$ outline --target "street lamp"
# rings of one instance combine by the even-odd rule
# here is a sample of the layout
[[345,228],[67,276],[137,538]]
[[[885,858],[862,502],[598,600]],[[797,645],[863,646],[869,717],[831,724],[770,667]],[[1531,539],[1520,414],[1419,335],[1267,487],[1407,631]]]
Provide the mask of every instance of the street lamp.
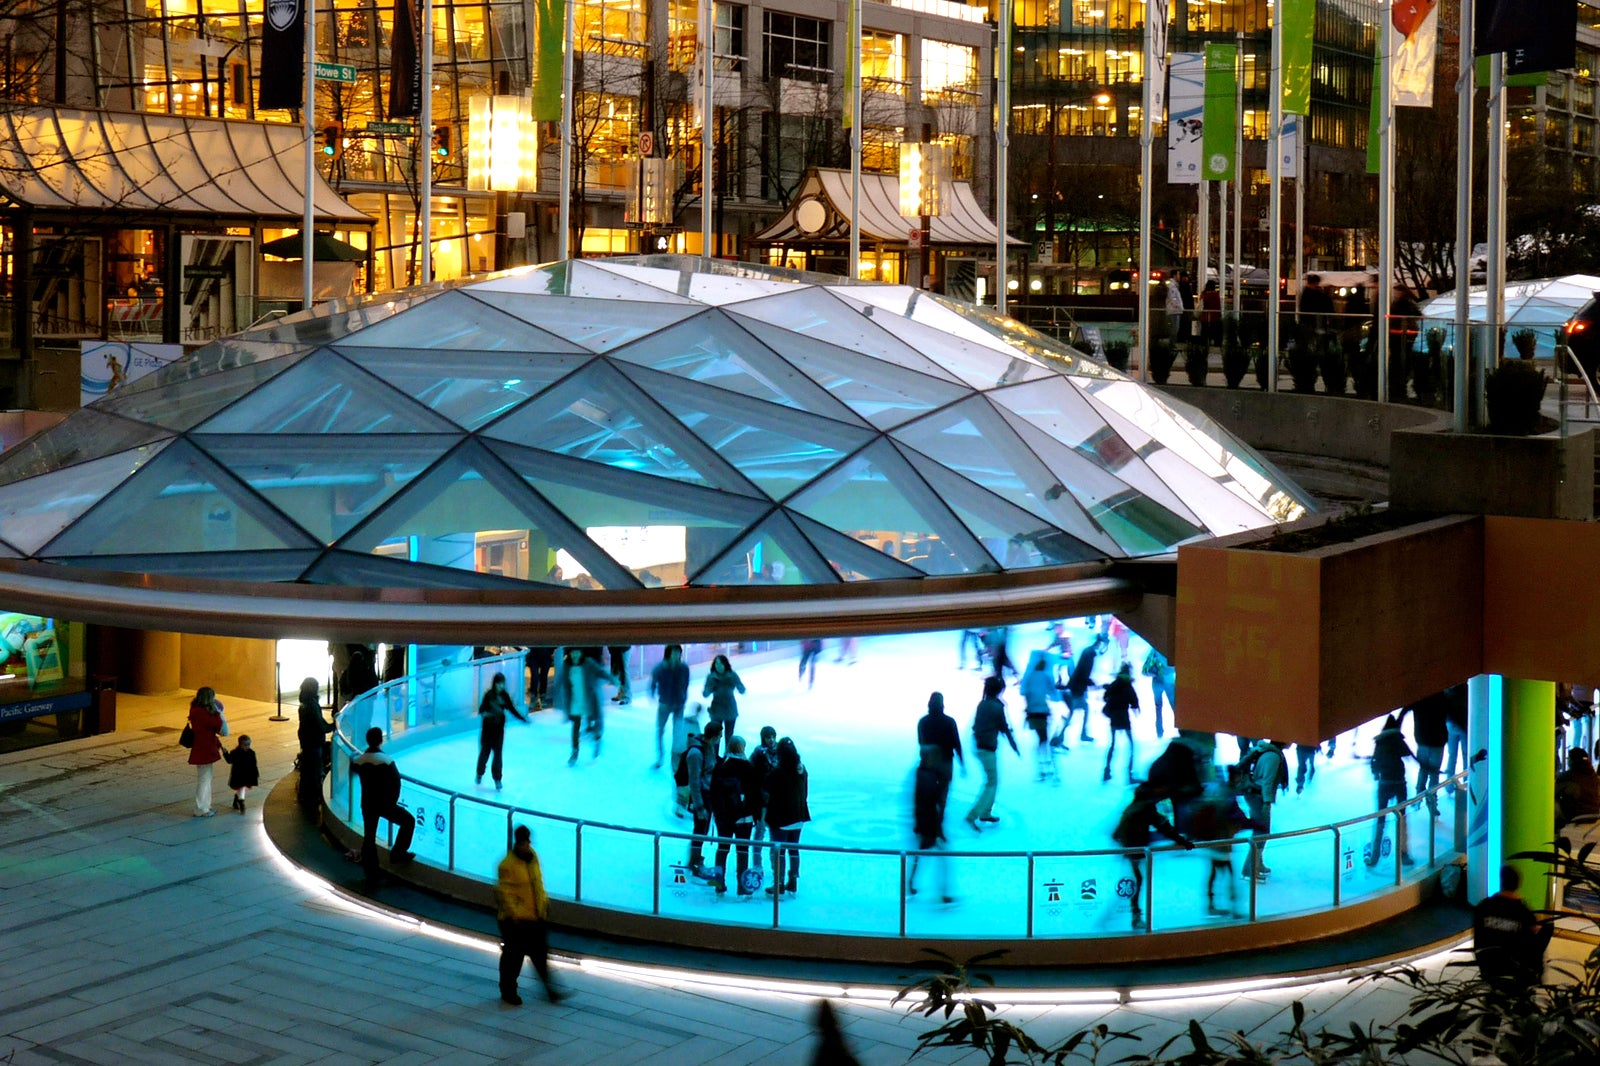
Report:
[[628,171],[625,197],[624,222],[640,227],[640,251],[645,254],[670,250],[671,235],[651,229],[672,223],[671,192],[678,182],[676,177],[678,166],[676,161],[668,158],[648,157],[634,159],[635,166]]
[[949,179],[949,146],[926,143],[922,143],[901,143],[899,160],[899,211],[904,218],[920,220],[918,226],[911,231],[911,244],[920,249],[917,276],[924,285],[932,275],[931,232],[931,217],[941,213],[945,185]]
[[539,154],[537,124],[533,121],[531,98],[514,95],[476,96],[469,101],[470,135],[468,139],[468,188],[472,190],[504,192],[536,192]]

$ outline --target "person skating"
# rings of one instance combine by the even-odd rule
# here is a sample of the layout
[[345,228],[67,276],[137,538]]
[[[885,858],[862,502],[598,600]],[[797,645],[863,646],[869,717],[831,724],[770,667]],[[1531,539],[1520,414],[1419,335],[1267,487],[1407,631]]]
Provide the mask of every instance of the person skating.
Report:
[[703,877],[703,857],[704,837],[708,834],[711,823],[711,781],[719,756],[723,727],[719,721],[707,722],[698,738],[691,737],[685,755],[685,775],[689,785],[694,838],[690,842],[688,860],[690,872],[697,877]]
[[[765,798],[767,794],[767,782],[777,765],[778,734],[773,726],[767,725],[760,728],[759,743],[749,757],[758,782],[764,814]],[[761,845],[768,840],[769,832],[764,817],[759,817],[754,821],[752,837],[753,862],[757,870],[764,869],[765,850]]]
[[631,703],[631,693],[629,671],[626,658],[632,646],[608,646],[609,664],[609,674],[617,690],[611,701],[623,706]]
[[955,763],[960,761],[964,775],[966,770],[958,726],[945,712],[944,699],[941,692],[932,692],[929,697],[926,714],[919,720],[917,730],[920,763],[929,766],[941,781],[940,820],[942,825],[944,808],[953,777]]
[[[716,763],[711,775],[710,800],[718,836],[723,839],[718,842],[714,864],[722,873],[715,887],[719,896],[728,891],[726,865],[731,846],[736,850],[736,890],[739,897],[752,894],[745,875],[749,865],[749,845],[754,822],[762,813],[761,781],[756,770],[745,756],[745,738],[734,736],[727,740],[727,756]],[[728,844],[729,838],[738,841],[737,846]]]
[[593,737],[595,758],[599,756],[603,726],[603,704],[600,689],[609,676],[599,661],[599,649],[569,646],[565,651],[565,663],[557,679],[557,704],[565,709],[571,728],[571,750],[567,766],[574,766],[578,759],[580,735],[586,732]]
[[768,778],[765,817],[774,846],[773,866],[774,882],[767,890],[768,895],[796,894],[800,865],[800,852],[793,845],[798,844],[804,823],[810,820],[808,804],[809,778],[793,740],[787,736],[778,741],[776,767]]
[[531,832],[527,826],[520,825],[515,828],[512,848],[498,866],[495,893],[497,920],[502,941],[499,969],[499,989],[502,1000],[511,1005],[523,1004],[516,987],[524,959],[531,961],[551,1003],[557,1003],[564,997],[551,980],[548,961],[548,935],[547,930],[548,900],[537,855],[531,845]]
[[723,725],[724,735],[731,735],[735,727],[738,714],[736,694],[743,694],[746,690],[742,681],[732,667],[726,655],[719,654],[713,660],[705,681],[702,692],[703,697],[709,697],[708,720]]
[[1088,690],[1093,687],[1092,675],[1097,657],[1108,647],[1108,639],[1102,634],[1080,653],[1067,681],[1065,689],[1066,714],[1062,725],[1053,742],[1057,747],[1065,747],[1066,737],[1075,714],[1081,714],[1080,742],[1093,742],[1089,730]]
[[997,753],[999,735],[1004,735],[1014,752],[1020,756],[1020,750],[1006,718],[1005,709],[999,697],[1004,688],[1004,681],[998,676],[992,675],[984,679],[983,698],[977,706],[972,729],[976,754],[985,774],[984,787],[964,820],[975,832],[981,832],[984,824],[999,823],[999,818],[992,813],[997,790]]
[[664,650],[663,659],[652,669],[649,690],[658,702],[655,733],[656,759],[652,769],[660,769],[663,763],[663,734],[670,722],[675,734],[681,729],[690,678],[689,668],[683,661],[683,648],[677,644],[668,644]]
[[1142,919],[1142,889],[1144,884],[1143,869],[1147,849],[1153,839],[1152,830],[1159,832],[1187,850],[1193,850],[1194,844],[1175,828],[1158,810],[1157,804],[1166,797],[1159,787],[1145,781],[1137,786],[1132,800],[1123,812],[1112,834],[1114,841],[1125,849],[1124,856],[1129,864],[1134,883],[1134,890],[1129,902],[1133,919],[1136,923]]
[[[1238,898],[1232,858],[1235,836],[1250,825],[1250,819],[1238,803],[1238,790],[1242,776],[1237,767],[1229,767],[1228,780],[1208,782],[1198,800],[1189,805],[1186,832],[1194,840],[1206,847],[1210,860],[1206,885],[1208,914],[1213,917],[1232,917],[1237,915]],[[1217,907],[1215,896],[1215,882],[1220,875],[1228,894],[1228,907]]]
[[381,750],[385,734],[380,727],[371,727],[366,734],[366,751],[351,762],[351,771],[361,782],[361,809],[363,821],[363,841],[360,856],[369,888],[376,887],[379,880],[379,865],[376,838],[379,821],[386,819],[396,825],[396,837],[390,853],[390,864],[405,863],[415,858],[410,850],[416,823],[412,814],[399,804],[401,777],[394,759]]
[[1109,782],[1119,733],[1125,738],[1128,755],[1128,781],[1132,784],[1135,755],[1133,739],[1131,733],[1131,715],[1139,710],[1138,696],[1133,682],[1131,665],[1125,661],[1119,667],[1116,677],[1105,686],[1103,706],[1103,712],[1110,722],[1110,740],[1102,781]]
[[1258,840],[1272,833],[1272,811],[1280,790],[1288,781],[1287,765],[1282,745],[1270,739],[1262,739],[1253,743],[1239,764],[1241,783],[1251,822],[1251,850],[1243,872],[1246,878],[1264,880],[1272,871],[1264,862],[1264,844]]
[[[945,903],[954,903],[951,887],[948,859],[942,852],[942,846],[946,839],[944,831],[944,819],[948,781],[942,778],[936,766],[923,759],[916,768],[913,784],[913,829],[918,849],[923,852],[939,852],[928,857],[937,869],[941,901]],[[916,879],[923,855],[913,855],[909,866],[907,892],[911,895],[917,895]]]
[[1431,791],[1437,786],[1449,737],[1448,720],[1450,709],[1449,697],[1442,691],[1426,697],[1409,708],[1412,719],[1412,732],[1416,747],[1417,776],[1415,782],[1416,794],[1427,794],[1426,803],[1432,817],[1439,817],[1438,793]]
[[1056,780],[1055,763],[1050,738],[1051,701],[1060,699],[1050,667],[1051,655],[1045,651],[1034,651],[1020,685],[1024,701],[1024,723],[1037,736],[1036,763],[1039,781]]
[[[819,638],[808,638],[801,642],[801,655],[796,679],[806,679],[808,690],[814,686],[816,667],[823,649],[823,641]],[[807,673],[809,665],[809,677]]]
[[496,673],[481,700],[478,712],[480,719],[480,742],[475,775],[475,784],[481,785],[485,768],[489,767],[496,791],[502,789],[504,739],[507,714],[512,715],[525,723],[529,720],[516,706],[507,689],[504,673]]
[[985,646],[989,661],[992,676],[1003,679],[1006,671],[1010,672],[1015,678],[1017,671],[1009,656],[1009,626],[991,626],[985,633]]
[[1176,726],[1174,699],[1175,693],[1175,669],[1162,654],[1152,647],[1147,655],[1141,672],[1150,679],[1155,729],[1158,738],[1164,737],[1163,703]]
[[[1396,716],[1389,715],[1374,742],[1374,748],[1370,766],[1377,785],[1377,810],[1383,812],[1392,805],[1398,807],[1407,800],[1406,772],[1403,760],[1414,756],[1403,736]],[[1375,867],[1381,861],[1386,815],[1380,814],[1374,821],[1374,834],[1366,860],[1367,867]],[[1397,841],[1401,846],[1401,863],[1406,866],[1413,865],[1400,819],[1404,817],[1403,812],[1396,809]]]
[[548,693],[551,673],[555,665],[556,648],[551,646],[532,646],[527,649],[525,660],[529,677],[527,693],[528,705],[535,711],[543,710]]

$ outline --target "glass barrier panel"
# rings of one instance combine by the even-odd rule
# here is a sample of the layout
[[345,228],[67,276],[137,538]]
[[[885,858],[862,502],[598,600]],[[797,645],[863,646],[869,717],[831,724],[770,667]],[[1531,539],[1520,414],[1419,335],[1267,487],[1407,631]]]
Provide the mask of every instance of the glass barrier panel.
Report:
[[[1120,852],[1088,855],[1056,854],[1035,856],[1033,870],[1033,936],[1038,937],[1099,936],[1128,933],[1130,926],[1134,881],[1128,860]],[[1025,865],[1016,884],[1025,890],[1027,874]],[[1020,900],[1020,913],[1026,914],[1026,898]]]
[[[492,882],[496,880],[498,865],[509,849],[507,813],[504,808],[489,805],[465,796],[458,796],[456,800],[454,826],[456,838],[455,871],[466,876],[479,878]],[[541,850],[541,868],[549,889],[550,871],[547,860]]]
[[[1334,867],[1333,834],[1328,830],[1268,841],[1261,851],[1262,868],[1266,872],[1264,881],[1258,878],[1256,914],[1258,919],[1331,909],[1334,902],[1332,882]],[[1247,891],[1250,883],[1242,880],[1242,887]]]
[[[736,921],[734,907],[718,907],[711,881],[691,873],[690,860],[691,837],[685,835],[663,833],[660,838],[660,915],[699,921],[719,920]],[[748,899],[753,921],[771,924],[771,897],[762,892],[757,899]],[[702,868],[712,865],[714,858],[714,845],[701,840]],[[651,868],[647,866],[643,872],[643,879],[647,885]],[[764,884],[770,884],[771,872],[769,868]],[[719,912],[715,918],[711,917],[713,907]],[[759,901],[764,901],[767,906],[753,906]]]
[[381,691],[374,691],[347,705],[339,714],[336,720],[339,734],[358,752],[364,749],[364,739],[367,729],[376,724],[382,726],[385,722],[385,716],[380,711],[380,700],[386,697]]
[[402,780],[400,805],[411,812],[416,821],[412,850],[418,858],[440,868],[446,868],[449,861],[451,826],[449,793],[409,780]]
[[653,833],[585,825],[582,832],[582,900],[584,904],[645,913],[651,913],[653,898],[651,880],[654,852]]
[[[1341,829],[1342,838],[1340,868],[1343,883],[1341,903],[1345,905],[1384,894],[1394,887],[1395,860],[1394,815],[1390,813],[1382,815],[1370,815]],[[1346,871],[1347,861],[1353,865],[1353,869]],[[1376,835],[1381,824],[1381,839]]]
[[1191,851],[1163,848],[1153,849],[1147,875],[1151,881],[1144,894],[1150,900],[1149,927],[1153,933],[1223,923],[1247,914],[1247,902],[1241,872],[1247,848],[1236,842],[1212,846],[1198,845]]
[[[798,893],[782,897],[779,912],[779,927],[788,930],[880,936],[899,936],[900,855],[868,854],[799,849]],[[768,883],[776,883],[769,852]],[[792,851],[785,860],[786,869],[794,862]],[[937,895],[929,894],[929,906],[936,906]]]
[[[527,824],[531,830],[533,846],[539,856],[547,894],[568,899],[575,899],[577,859],[576,844],[576,822],[518,810],[514,814],[513,825]],[[504,856],[506,851],[500,850],[493,860],[497,864]]]
[[1024,937],[1027,932],[1027,883],[1028,861],[1025,856],[986,856],[951,853],[949,860],[950,883],[957,903],[946,908],[940,901],[940,895],[923,887],[938,885],[937,877],[924,881],[928,873],[937,873],[935,869],[918,869],[918,895],[906,903],[906,934],[908,938],[939,936]]
[[351,822],[353,817],[349,791],[350,773],[350,754],[343,744],[337,741],[333,744],[333,756],[329,781],[328,805],[334,816],[347,823]]

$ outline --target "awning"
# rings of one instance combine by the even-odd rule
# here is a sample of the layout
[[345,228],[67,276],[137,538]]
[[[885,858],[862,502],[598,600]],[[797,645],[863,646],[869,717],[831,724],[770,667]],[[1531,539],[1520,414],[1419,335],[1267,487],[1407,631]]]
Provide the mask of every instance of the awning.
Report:
[[[817,168],[809,170],[784,216],[752,237],[754,243],[771,244],[825,243],[849,240],[851,175],[849,171]],[[930,219],[930,237],[934,245],[994,246],[999,229],[977,200],[969,182],[953,180],[944,190],[943,212]],[[906,244],[917,221],[899,215],[899,183],[897,175],[861,174],[860,238],[865,243]],[[1008,246],[1027,243],[1008,236]]]
[[[299,126],[141,113],[119,113],[54,107],[8,109],[0,121],[0,204],[45,210],[108,211],[171,215],[200,215],[249,220],[283,220],[301,218],[303,209],[305,135]],[[339,196],[319,175],[314,190],[314,214],[323,221],[371,221]]]

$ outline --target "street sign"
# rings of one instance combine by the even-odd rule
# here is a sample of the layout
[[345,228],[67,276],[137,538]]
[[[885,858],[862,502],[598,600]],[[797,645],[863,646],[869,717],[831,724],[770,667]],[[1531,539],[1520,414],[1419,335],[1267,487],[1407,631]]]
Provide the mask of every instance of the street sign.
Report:
[[357,80],[357,69],[354,65],[316,62],[314,66],[315,77],[320,80],[329,81],[345,84],[355,84]]
[[920,226],[909,228],[908,237],[908,243],[911,248],[916,249],[922,247],[923,233]]
[[654,156],[654,137],[652,131],[646,130],[640,132],[638,136],[638,144],[640,156],[646,158]]
[[403,122],[369,122],[364,126],[365,132],[376,134],[382,134],[404,136],[410,136],[414,134],[415,128],[412,124]]

